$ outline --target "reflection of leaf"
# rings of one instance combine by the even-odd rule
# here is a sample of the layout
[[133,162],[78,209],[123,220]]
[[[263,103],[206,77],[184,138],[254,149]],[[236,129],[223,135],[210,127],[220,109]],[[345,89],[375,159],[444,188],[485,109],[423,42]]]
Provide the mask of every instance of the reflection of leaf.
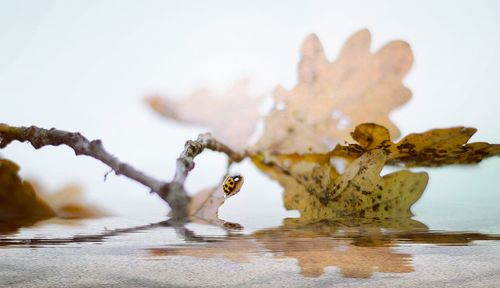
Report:
[[258,231],[252,235],[268,250],[274,252],[276,258],[285,258],[289,257],[297,259],[301,268],[301,274],[307,277],[319,277],[324,273],[324,269],[329,266],[336,266],[345,277],[360,278],[370,277],[374,272],[393,273],[407,273],[413,271],[410,254],[399,253],[393,250],[399,242],[447,245],[466,245],[476,240],[498,240],[499,237],[491,236],[478,233],[458,233],[436,232],[429,231],[424,224],[406,217],[402,217],[397,219],[373,220],[354,218],[342,218],[331,221],[324,221],[312,223],[305,223],[300,219],[285,219],[284,225],[280,227]]
[[236,238],[230,238],[226,240],[210,242],[203,245],[191,246],[182,246],[174,247],[149,249],[153,257],[164,256],[190,256],[205,259],[216,257],[222,257],[231,261],[242,263],[250,263],[250,256],[258,253],[258,248],[256,244],[245,238],[234,237]]
[[479,162],[483,159],[491,156],[500,155],[500,144],[491,144],[480,142],[467,144],[468,140],[477,130],[473,128],[459,127],[443,129],[435,129],[422,133],[409,134],[397,143],[392,142],[390,138],[389,132],[385,127],[371,123],[358,125],[352,134],[353,139],[359,143],[346,146],[339,145],[329,154],[333,156],[340,156],[350,158],[357,158],[366,151],[377,149],[383,149],[388,156],[386,161],[390,164],[404,163],[407,166],[436,166],[450,164],[460,164],[475,163]]
[[208,127],[217,139],[234,149],[242,149],[247,146],[250,136],[254,133],[255,127],[260,116],[258,110],[263,97],[250,97],[248,90],[248,81],[243,80],[238,82],[222,97],[215,97],[210,91],[202,90],[194,93],[186,99],[180,100],[174,100],[163,97],[152,97],[148,99],[150,105],[155,111],[168,118],[183,122],[202,125]]
[[[383,151],[379,150],[367,151],[348,166],[344,174],[333,178],[328,176],[337,174],[330,171],[326,174],[322,173],[327,165],[317,164],[313,162],[301,161],[296,162],[286,169],[286,173],[281,169],[254,161],[264,171],[280,182],[285,189],[284,202],[286,208],[299,210],[303,219],[329,219],[347,216],[355,217],[382,218],[407,216],[411,215],[410,206],[419,199],[427,184],[428,176],[425,172],[415,173],[405,170],[391,173],[381,177],[380,173],[385,163],[386,157]],[[316,170],[314,165],[318,165]]]
[[265,248],[275,253],[275,258],[279,259],[286,258],[293,258],[297,259],[301,270],[301,274],[306,277],[319,277],[325,272],[324,269],[329,266],[334,266],[339,268],[343,276],[354,278],[369,278],[374,272],[393,273],[406,273],[414,271],[411,265],[411,255],[402,253],[395,252],[392,247],[394,243],[375,243],[383,245],[367,245],[363,246],[355,245],[354,239],[337,239],[326,236],[316,235],[313,238],[308,231],[282,229],[279,228],[274,231],[267,231],[258,234],[257,238],[259,243],[263,244]]
[[411,93],[402,83],[402,79],[411,67],[413,58],[409,45],[401,41],[390,42],[375,53],[370,53],[370,34],[368,30],[362,30],[351,37],[344,46],[336,62],[328,62],[321,43],[315,34],[306,38],[302,48],[302,58],[299,65],[299,82],[290,92],[279,86],[275,93],[275,107],[267,117],[264,133],[254,149],[260,151],[270,151],[280,153],[326,153],[336,144],[346,139],[357,124],[365,122],[374,122],[387,126],[395,138],[399,135],[398,129],[388,118],[389,112],[409,100]]
[[[343,276],[355,278],[366,278],[371,276],[373,272],[400,273],[406,273],[414,271],[411,265],[411,255],[394,252],[389,242],[379,246],[374,245],[360,246],[354,245],[353,239],[338,239],[329,237],[325,234],[297,229],[290,230],[285,227],[275,228],[276,229],[258,231],[251,237],[231,237],[208,243],[193,245],[184,245],[165,248],[154,248],[149,250],[152,257],[188,256],[203,259],[219,257],[238,263],[250,263],[250,256],[257,255],[263,251],[271,251],[275,259],[293,258],[297,259],[303,276],[308,277],[319,277],[324,273],[324,269],[329,266],[339,267]],[[257,239],[257,244],[252,240],[253,236]]]
[[320,235],[325,236],[339,233],[346,236],[359,239],[361,236],[365,237],[374,238],[379,235],[389,236],[385,233],[394,232],[398,235],[406,233],[429,232],[428,227],[423,223],[408,217],[389,218],[385,219],[377,218],[363,218],[344,217],[340,218],[316,221],[311,221],[301,218],[287,218],[283,220],[283,230],[300,230],[302,235],[307,231],[312,235]]
[[[298,219],[285,219],[284,226],[256,231],[251,235],[234,235],[227,237],[210,237],[210,241],[205,243],[190,243],[186,245],[181,245],[149,249],[151,257],[189,256],[203,259],[221,257],[237,263],[247,263],[251,261],[250,256],[266,255],[270,251],[275,259],[281,259],[292,258],[297,259],[302,275],[306,277],[318,277],[325,273],[324,269],[331,266],[338,267],[343,276],[355,278],[366,278],[371,276],[373,272],[392,273],[405,273],[412,272],[411,255],[394,251],[393,247],[397,246],[399,233],[403,234],[405,239],[411,239],[412,231],[418,231],[419,235],[424,235],[428,228],[423,224],[408,218],[402,218],[395,220],[372,220],[352,218],[344,218],[333,221],[326,221],[311,223],[305,223]],[[445,234],[445,239],[459,243],[466,244],[471,241],[459,235]],[[439,239],[442,234],[429,234],[428,240]],[[479,235],[470,240],[488,239],[486,235]],[[387,230],[396,234],[386,234]],[[438,243],[445,243],[438,240],[433,240]]]
[[286,219],[281,227],[259,230],[250,235],[230,235],[226,237],[209,237],[206,242],[191,242],[186,244],[149,249],[150,257],[158,258],[178,256],[188,256],[202,259],[213,258],[223,258],[238,263],[247,263],[257,256],[267,257],[270,251],[275,259],[293,258],[297,260],[302,275],[306,277],[318,277],[325,273],[325,267],[337,267],[344,277],[359,278],[366,278],[372,276],[374,272],[389,273],[406,273],[414,271],[411,261],[412,255],[398,252],[393,249],[401,243],[423,243],[441,245],[468,245],[478,240],[500,240],[499,236],[471,233],[430,231],[424,224],[406,217],[395,219],[381,219],[341,218],[333,220],[316,222],[306,222],[302,219]]

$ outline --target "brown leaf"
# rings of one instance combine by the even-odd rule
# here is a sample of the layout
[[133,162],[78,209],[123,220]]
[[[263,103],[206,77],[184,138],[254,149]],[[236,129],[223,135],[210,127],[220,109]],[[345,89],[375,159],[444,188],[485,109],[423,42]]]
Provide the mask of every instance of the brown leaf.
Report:
[[270,165],[254,158],[254,163],[265,172],[278,181],[284,188],[284,203],[286,208],[292,210],[299,210],[303,219],[331,219],[348,216],[353,217],[382,218],[407,217],[411,215],[410,208],[420,197],[428,183],[428,176],[426,172],[415,173],[405,170],[391,173],[381,177],[380,173],[386,161],[385,153],[380,150],[367,151],[348,166],[344,174],[339,176],[330,164],[311,162],[311,158],[307,158],[307,161],[297,161],[285,167],[276,164]]
[[345,44],[337,60],[333,62],[328,62],[318,37],[313,34],[306,38],[302,48],[302,58],[299,65],[299,82],[290,92],[279,86],[274,93],[275,106],[266,119],[264,134],[252,150],[285,154],[298,153],[325,153],[345,139],[357,124],[370,121],[378,123],[388,127],[393,138],[399,136],[399,131],[388,117],[389,113],[409,100],[412,94],[402,83],[402,79],[411,67],[413,60],[411,49],[407,43],[400,41],[390,42],[375,53],[370,53],[370,34],[368,30],[362,30],[353,35]]
[[46,201],[39,197],[30,183],[21,179],[18,173],[20,169],[18,165],[11,161],[6,159],[0,159],[0,219],[4,220],[17,219],[27,219],[36,221],[54,217],[56,214]]
[[210,129],[216,138],[227,145],[236,150],[241,150],[247,147],[249,139],[255,131],[255,128],[260,116],[258,109],[262,101],[263,97],[252,97],[248,91],[248,80],[242,80],[238,82],[221,97],[217,97],[212,93],[206,90],[201,90],[194,93],[182,100],[175,100],[164,97],[150,97],[148,100],[150,106],[158,113],[163,116],[177,121],[205,126]]
[[62,219],[78,219],[105,216],[106,214],[103,210],[95,205],[91,205],[84,201],[80,188],[74,185],[65,187],[59,191],[54,193],[45,193],[38,185],[34,185],[21,179],[18,174],[20,167],[13,162],[6,159],[0,159],[0,233],[11,233],[16,232],[18,228],[31,226],[40,221],[55,217]]
[[409,167],[414,166],[438,166],[452,164],[464,164],[477,163],[488,157],[500,155],[500,144],[491,144],[483,142],[467,143],[471,136],[476,132],[476,128],[458,127],[439,129],[434,129],[426,132],[409,134],[397,143],[392,142],[388,131],[385,127],[372,123],[366,123],[357,126],[352,134],[352,138],[360,144],[350,144],[345,146],[339,145],[329,154],[332,156],[338,156],[353,159],[361,156],[364,152],[376,149],[383,149],[387,155],[387,160],[388,164],[404,164]]

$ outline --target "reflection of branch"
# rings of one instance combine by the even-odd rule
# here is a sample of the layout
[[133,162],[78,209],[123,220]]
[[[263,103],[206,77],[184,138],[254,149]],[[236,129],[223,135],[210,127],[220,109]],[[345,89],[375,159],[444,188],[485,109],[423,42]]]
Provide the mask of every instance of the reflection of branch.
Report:
[[176,172],[172,182],[166,182],[158,180],[136,169],[132,166],[126,163],[122,162],[117,158],[106,151],[103,146],[101,140],[94,140],[90,141],[85,137],[79,133],[70,132],[54,129],[45,129],[34,126],[26,127],[14,127],[4,124],[0,124],[0,148],[3,148],[15,140],[22,142],[28,141],[37,149],[49,145],[53,146],[66,145],[70,147],[74,150],[76,155],[84,155],[92,157],[102,162],[107,165],[115,171],[116,175],[123,175],[140,183],[148,187],[170,205],[172,209],[172,220],[183,223],[186,219],[188,214],[187,207],[189,199],[184,188],[184,183],[188,174],[194,167],[194,158],[202,152],[205,148],[224,153],[229,157],[230,161],[238,162],[242,160],[245,155],[235,152],[225,145],[219,142],[209,134],[200,134],[197,140],[193,141],[187,141],[183,151],[177,160]]
[[210,241],[194,234],[194,232],[182,226],[174,225],[168,220],[160,222],[127,228],[121,228],[109,230],[105,230],[104,232],[97,234],[81,235],[65,238],[26,238],[22,239],[16,238],[0,238],[0,247],[5,246],[26,246],[49,245],[61,245],[75,243],[90,243],[105,242],[108,238],[130,233],[146,230],[151,230],[160,227],[170,227],[174,228],[178,236],[188,242],[210,242]]

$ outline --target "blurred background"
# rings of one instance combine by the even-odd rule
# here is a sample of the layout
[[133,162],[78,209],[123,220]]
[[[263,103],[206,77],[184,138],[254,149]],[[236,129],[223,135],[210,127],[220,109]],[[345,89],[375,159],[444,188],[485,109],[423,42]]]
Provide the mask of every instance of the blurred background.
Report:
[[[297,82],[296,70],[301,43],[310,32],[318,34],[330,59],[335,59],[345,40],[358,29],[369,28],[372,34],[372,52],[389,41],[399,39],[409,42],[414,52],[414,65],[404,82],[413,92],[413,100],[390,115],[403,134],[437,128],[463,125],[479,128],[473,140],[500,144],[500,128],[497,116],[500,105],[500,1],[185,1],[8,1],[0,0],[0,121],[13,125],[34,125],[81,132],[90,139],[101,138],[107,149],[121,159],[156,177],[168,180],[173,176],[176,159],[186,141],[205,131],[203,127],[181,125],[157,116],[146,104],[144,97],[156,93],[181,98],[202,87],[222,93],[240,78],[251,77],[253,93],[270,95],[275,86],[280,84],[289,89]],[[26,144],[15,143],[0,152],[2,156],[15,161],[22,167],[21,175],[39,182],[51,192],[66,184],[77,183],[87,193],[89,201],[100,204],[115,215],[147,222],[164,218],[168,210],[166,205],[144,187],[126,178],[112,175],[104,183],[103,176],[109,169],[97,161],[86,157],[77,157],[66,147],[46,147],[38,151]],[[449,167],[441,169],[426,169],[430,174],[430,183],[423,197],[414,207],[416,218],[434,229],[473,230],[500,234],[499,158],[494,158],[473,167]],[[220,214],[223,219],[240,223],[251,229],[279,225],[284,217],[299,215],[282,207],[281,188],[256,170],[251,163],[245,162],[232,169],[245,174],[246,181],[242,192],[224,204]],[[225,157],[214,153],[205,153],[197,159],[197,167],[188,179],[188,188],[191,193],[217,183],[225,171]]]

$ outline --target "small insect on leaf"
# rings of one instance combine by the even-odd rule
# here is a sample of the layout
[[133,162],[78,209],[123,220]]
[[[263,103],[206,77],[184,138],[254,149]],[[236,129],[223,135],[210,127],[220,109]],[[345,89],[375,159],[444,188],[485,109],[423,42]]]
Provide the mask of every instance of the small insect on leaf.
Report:
[[239,175],[235,175],[233,176],[229,176],[224,180],[223,184],[224,198],[228,198],[238,193],[240,190],[242,186],[244,181],[243,176]]

